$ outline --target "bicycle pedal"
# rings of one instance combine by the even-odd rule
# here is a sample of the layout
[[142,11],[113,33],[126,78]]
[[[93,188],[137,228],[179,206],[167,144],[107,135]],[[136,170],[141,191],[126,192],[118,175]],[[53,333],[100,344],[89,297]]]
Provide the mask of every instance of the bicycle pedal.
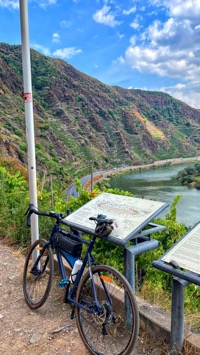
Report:
[[73,320],[76,319],[75,311],[73,310],[72,310],[70,318],[71,319]]
[[105,325],[103,325],[102,328],[102,334],[103,336],[108,335]]
[[66,279],[63,279],[59,281],[58,288],[65,288],[69,283],[70,282]]

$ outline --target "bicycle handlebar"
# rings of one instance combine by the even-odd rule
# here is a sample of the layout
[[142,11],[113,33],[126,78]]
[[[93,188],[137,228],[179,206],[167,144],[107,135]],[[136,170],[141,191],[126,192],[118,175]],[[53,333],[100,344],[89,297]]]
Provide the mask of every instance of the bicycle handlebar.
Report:
[[[95,234],[103,237],[109,235],[113,229],[112,225],[114,221],[114,220],[106,218],[106,215],[98,214],[97,217],[92,217],[88,218],[96,222]],[[54,218],[58,221],[62,221],[66,216],[65,216],[61,213],[56,213],[53,211],[48,212],[50,213],[42,212],[38,211],[36,207],[32,204],[30,204],[28,209],[25,214],[26,216],[27,214],[26,220],[27,226],[30,227],[31,225],[31,220],[30,218],[33,213],[37,215]],[[69,211],[67,211],[67,216],[69,213]]]
[[108,224],[110,225],[115,221],[111,219],[107,219],[106,216],[102,215],[98,215],[97,217],[90,217],[89,219],[94,221],[98,223],[99,225],[101,224],[105,224],[103,223]]
[[30,204],[28,209],[25,214],[26,216],[27,214],[26,220],[27,226],[30,227],[31,225],[30,216],[34,213],[37,215],[49,217],[57,219],[57,221],[60,220],[62,220],[65,216],[60,213],[56,213],[53,211],[48,212],[50,213],[42,212],[38,211],[36,207],[32,204]]

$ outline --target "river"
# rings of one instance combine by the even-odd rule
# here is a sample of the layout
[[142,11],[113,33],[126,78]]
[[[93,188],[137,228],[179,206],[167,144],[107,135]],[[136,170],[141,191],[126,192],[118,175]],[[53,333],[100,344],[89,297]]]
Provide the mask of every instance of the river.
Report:
[[[195,165],[190,163],[188,164],[174,165],[156,168],[157,169],[142,170],[124,174],[125,175],[119,175],[111,178],[110,182],[111,188],[117,188],[129,191],[133,193],[135,197],[150,199],[156,200],[171,204],[177,195],[183,195],[177,206],[177,220],[184,223],[188,226],[192,226],[200,220],[200,191],[195,188],[184,186],[179,183],[176,178],[178,171],[184,169],[186,166]],[[165,213],[169,211],[169,208],[158,216],[164,218]]]

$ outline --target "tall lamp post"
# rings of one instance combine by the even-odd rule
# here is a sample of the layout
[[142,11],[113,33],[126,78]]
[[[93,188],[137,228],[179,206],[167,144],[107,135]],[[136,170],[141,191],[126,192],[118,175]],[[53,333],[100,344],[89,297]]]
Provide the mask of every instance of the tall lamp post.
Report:
[[92,159],[91,170],[91,193],[93,190],[93,169],[94,159]]
[[[28,19],[28,11],[27,0],[19,0],[20,8],[21,39],[22,45],[22,58],[23,74],[24,96],[25,115],[26,129],[26,133],[28,156],[28,167],[29,181],[30,203],[33,204],[37,208],[38,205],[37,200],[37,189],[36,170],[35,147],[34,121],[33,114],[32,89],[31,71],[30,52],[29,38]],[[39,238],[38,216],[34,214],[31,217],[31,237],[32,243]]]

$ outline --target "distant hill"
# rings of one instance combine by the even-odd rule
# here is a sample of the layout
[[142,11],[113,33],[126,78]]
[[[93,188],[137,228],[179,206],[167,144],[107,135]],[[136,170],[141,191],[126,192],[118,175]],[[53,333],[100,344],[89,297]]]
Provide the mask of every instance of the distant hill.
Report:
[[[117,87],[110,87],[93,78],[82,73],[64,61],[47,57],[33,50],[31,52],[36,143],[37,165],[40,170],[62,171],[71,174],[84,171],[93,162],[96,169],[125,164],[130,165],[170,158],[196,156],[200,145],[200,112],[164,93],[138,90],[130,90]],[[0,43],[0,138],[1,156],[6,159],[12,157],[22,164],[26,163],[27,158],[26,149],[24,113],[21,53],[21,46]]]

